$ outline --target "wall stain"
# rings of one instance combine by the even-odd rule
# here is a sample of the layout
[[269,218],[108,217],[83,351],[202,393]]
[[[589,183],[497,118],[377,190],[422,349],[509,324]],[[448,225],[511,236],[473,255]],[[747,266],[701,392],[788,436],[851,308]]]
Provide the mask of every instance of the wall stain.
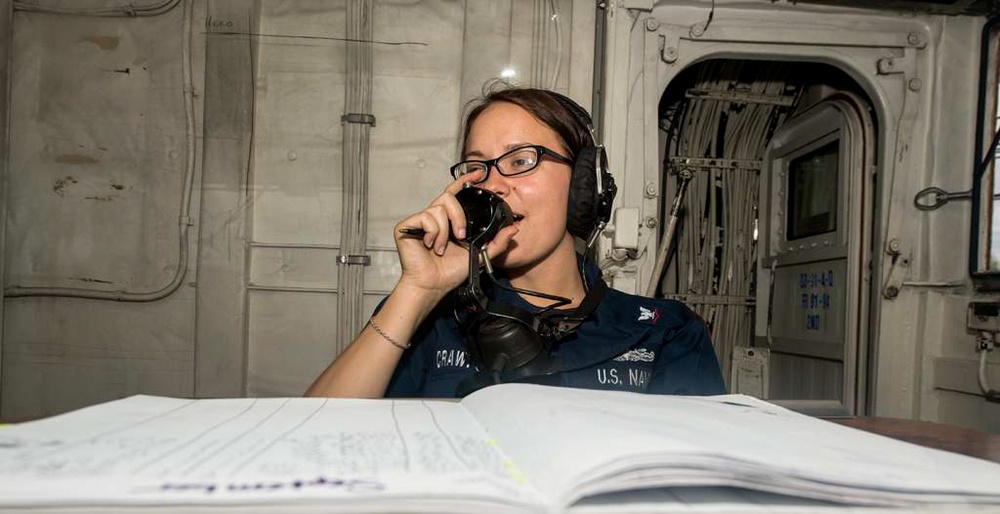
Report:
[[76,154],[60,154],[55,160],[56,162],[61,163],[77,165],[84,164],[93,164],[99,162],[98,160],[88,155]]
[[86,36],[81,38],[81,40],[94,44],[102,50],[112,50],[118,48],[121,38],[113,36]]
[[88,196],[84,197],[85,199],[104,202],[108,202],[113,201],[115,197],[113,196],[107,195],[105,196]]
[[55,181],[52,188],[55,194],[61,196],[65,196],[65,188],[69,185],[78,183],[78,180],[71,176],[66,176],[66,177],[59,179]]
[[73,280],[91,283],[112,284],[115,282],[110,281],[93,278],[87,277],[70,277],[71,280]]
[[110,185],[110,187],[116,190],[120,191],[124,190],[125,186],[124,185],[112,182]]

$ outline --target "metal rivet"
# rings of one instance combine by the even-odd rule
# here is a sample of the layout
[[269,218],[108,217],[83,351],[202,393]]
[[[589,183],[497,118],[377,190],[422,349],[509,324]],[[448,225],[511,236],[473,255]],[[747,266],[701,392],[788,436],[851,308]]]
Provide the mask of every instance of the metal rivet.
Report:
[[665,47],[663,53],[663,58],[665,62],[671,63],[676,61],[678,56],[677,49],[674,47]]

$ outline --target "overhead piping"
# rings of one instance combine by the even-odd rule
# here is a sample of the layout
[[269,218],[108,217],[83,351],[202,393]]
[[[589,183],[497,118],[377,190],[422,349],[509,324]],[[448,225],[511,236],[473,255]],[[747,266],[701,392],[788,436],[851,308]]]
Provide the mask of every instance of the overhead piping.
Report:
[[88,9],[82,8],[63,8],[41,5],[19,0],[14,0],[12,9],[19,11],[78,16],[117,17],[140,17],[157,16],[169,12],[181,2],[181,0],[164,0],[156,4],[135,7],[131,2],[121,7],[105,7]]

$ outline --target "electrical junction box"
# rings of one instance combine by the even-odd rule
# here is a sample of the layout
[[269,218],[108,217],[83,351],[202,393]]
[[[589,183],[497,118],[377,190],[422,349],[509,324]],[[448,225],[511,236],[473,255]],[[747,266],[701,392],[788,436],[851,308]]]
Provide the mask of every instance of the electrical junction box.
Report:
[[730,385],[730,393],[735,394],[744,394],[761,399],[767,399],[769,384],[769,349],[760,347],[734,347],[732,355],[732,365]]
[[614,216],[613,248],[628,249],[634,250],[638,248],[639,228],[639,210],[636,208],[623,208],[616,209]]
[[620,291],[632,294],[640,294],[638,283],[635,273],[628,273],[619,271],[612,276],[609,284],[611,287]]
[[1000,302],[970,302],[968,306],[967,321],[967,327],[970,331],[977,332],[981,332],[1000,333]]

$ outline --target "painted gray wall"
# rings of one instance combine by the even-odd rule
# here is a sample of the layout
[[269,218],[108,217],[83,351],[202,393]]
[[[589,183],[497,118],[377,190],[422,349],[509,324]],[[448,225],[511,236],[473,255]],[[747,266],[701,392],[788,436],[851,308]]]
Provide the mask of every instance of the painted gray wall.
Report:
[[[247,310],[247,393],[256,396],[299,394],[348,340],[336,340],[337,274],[335,259],[339,253],[342,175],[341,143],[345,64],[343,42],[275,37],[290,34],[343,34],[345,11],[337,3],[298,0],[262,3],[260,33],[274,36],[261,38],[256,79],[254,142],[251,168]],[[571,91],[590,91],[594,16],[591,2],[561,1],[562,60],[557,59],[555,43],[533,46],[533,23],[543,2],[522,0],[429,1],[416,2],[374,2],[374,44],[373,111],[377,121],[371,134],[367,252],[373,264],[366,268],[364,306],[367,313],[390,291],[399,272],[391,230],[396,221],[425,207],[451,180],[446,169],[456,160],[461,119],[467,102],[481,93],[485,81],[512,67],[522,83],[544,84]],[[531,75],[533,63],[547,63],[545,76]]]
[[210,3],[205,14],[204,103],[200,228],[196,324],[196,340],[195,351],[195,395],[201,397],[241,396],[245,390],[246,344],[245,285],[247,228],[254,105],[254,71],[259,39],[250,35],[259,32],[259,3],[242,0],[218,0]]
[[[186,130],[181,60],[182,8],[149,18],[97,18],[14,12],[10,117],[10,153],[8,158],[5,281],[7,287],[55,287],[107,291],[154,291],[169,283],[178,267],[178,216],[186,163]],[[163,300],[143,304],[55,297],[6,298],[4,314],[2,416],[33,417],[136,393],[187,395],[193,394],[195,289],[185,285]],[[196,250],[188,253],[188,273],[194,277]]]
[[[38,417],[137,393],[198,397],[299,395],[336,353],[336,268],[341,210],[341,121],[344,105],[345,0],[192,0],[191,60],[197,153],[187,269],[181,288],[160,301],[135,303],[59,297],[18,297],[6,299],[0,367],[0,417]],[[185,1],[168,13],[148,18],[95,18],[14,11],[13,18],[9,152],[5,265],[6,286],[80,288],[104,291],[151,291],[163,286],[177,268],[178,215],[187,156],[183,59]],[[424,207],[450,180],[446,169],[455,159],[462,110],[487,79],[513,67],[518,82],[556,87],[589,105],[595,8],[588,0],[559,0],[560,32],[550,26],[543,45],[535,37],[550,2],[539,0],[375,1],[373,111],[378,121],[371,137],[368,252],[374,263],[365,270],[365,307],[369,312],[394,283],[398,268],[390,231],[395,221]],[[52,0],[45,4],[79,8],[87,3]]]
[[[340,116],[343,112],[343,63],[344,0],[193,0],[192,65],[197,156],[187,273],[181,288],[161,301],[134,303],[51,297],[21,297],[4,299],[0,346],[0,418],[37,417],[136,393],[188,396],[297,395],[334,356],[340,204]],[[0,1],[0,63],[0,100],[10,74],[10,101],[0,101],[0,143],[11,140],[0,166],[4,179],[3,286],[70,287],[109,291],[150,291],[169,281],[177,267],[178,216],[187,147],[181,51],[185,37],[182,7],[152,18],[86,18],[11,11],[11,0]],[[366,270],[366,306],[370,309],[391,286],[398,271],[389,231],[396,220],[426,205],[447,183],[446,167],[455,159],[461,111],[486,79],[511,66],[522,81],[557,87],[589,106],[593,55],[594,1],[559,0],[563,24],[561,62],[553,45],[533,46],[533,19],[542,0],[382,0],[375,3],[375,39],[394,44],[376,44],[373,110],[378,120],[372,135],[369,248],[374,264]],[[884,348],[887,413],[998,430],[1000,409],[976,396],[974,336],[965,332],[964,312],[969,299],[984,299],[967,288],[906,287],[882,325],[895,336]],[[965,101],[976,81],[974,55],[961,51],[975,43],[978,24],[950,17],[935,26],[937,57],[926,62],[936,72],[924,82],[921,122],[931,126],[917,142],[930,167],[899,182],[909,189],[900,201],[909,204],[913,192],[931,183],[954,191],[968,188],[973,114]],[[969,213],[957,203],[920,219],[908,281],[933,282],[965,281],[964,259]],[[610,104],[619,112],[635,83],[624,74],[609,77]],[[628,151],[621,131],[611,124],[612,157]],[[537,63],[557,64],[559,75],[530,76]],[[612,20],[612,30],[631,31],[635,21],[626,15]],[[51,5],[111,4],[100,0],[45,0]],[[640,25],[629,37],[657,45]],[[622,180],[620,198],[643,194]],[[805,9],[761,0],[764,9]],[[702,21],[710,5],[706,0],[692,16]],[[991,381],[1000,383],[995,356],[991,356]]]

